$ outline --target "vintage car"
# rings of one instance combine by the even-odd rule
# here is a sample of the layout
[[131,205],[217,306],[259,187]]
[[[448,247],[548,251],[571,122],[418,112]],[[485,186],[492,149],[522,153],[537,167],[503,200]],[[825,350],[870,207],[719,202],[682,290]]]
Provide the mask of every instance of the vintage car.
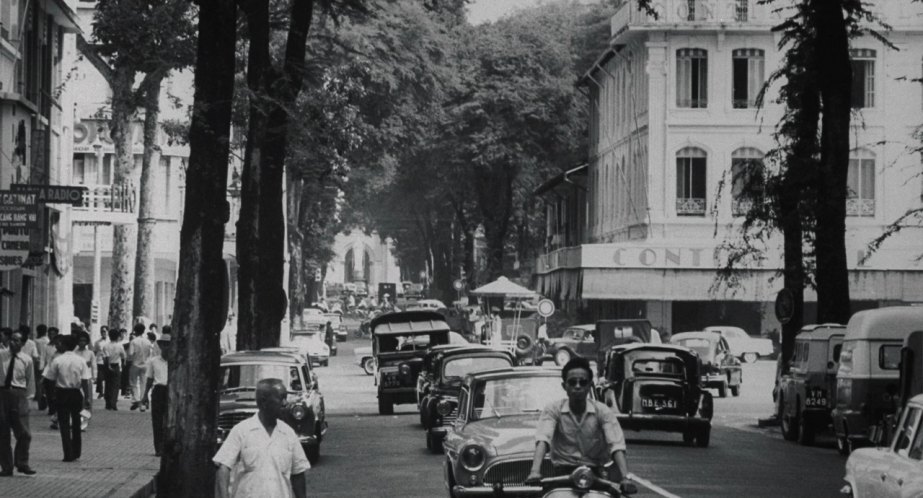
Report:
[[449,343],[430,347],[423,356],[422,366],[417,378],[417,405],[420,412],[420,422],[426,429],[426,424],[429,419],[428,415],[424,413],[422,402],[429,392],[432,387],[434,376],[433,368],[436,357],[446,350],[465,346],[453,343]]
[[826,429],[831,422],[830,412],[834,405],[834,397],[836,390],[836,374],[845,330],[845,326],[837,324],[805,325],[797,335],[794,344],[794,353],[788,372],[781,376],[779,384],[778,413],[784,439],[806,445],[812,444],[816,432]]
[[[467,375],[462,384],[458,399],[458,412],[454,424],[445,437],[443,447],[445,455],[444,474],[450,497],[479,496],[504,496],[499,488],[523,485],[530,471],[535,447],[535,432],[541,410],[558,395],[562,400],[566,395],[561,385],[561,370],[556,368],[515,367]],[[542,466],[543,477],[551,477],[553,473],[551,461],[547,457]]]
[[594,333],[596,328],[595,324],[583,324],[581,325],[574,325],[565,329],[559,338],[549,340],[546,355],[550,356],[558,366],[562,366],[575,356],[580,356],[591,360],[595,359],[597,350]]
[[355,363],[368,375],[374,375],[375,371],[375,361],[371,346],[367,346],[363,347],[358,347],[354,349],[354,353]]
[[761,357],[769,356],[774,353],[774,345],[770,339],[752,337],[739,327],[725,326],[708,326],[703,331],[719,333],[727,342],[732,354],[740,359],[745,363],[752,363],[756,361]]
[[452,347],[438,351],[431,358],[430,379],[420,403],[421,420],[426,431],[427,448],[435,453],[442,453],[442,442],[448,430],[453,424],[457,414],[458,396],[464,377],[469,374],[489,370],[511,367],[516,363],[513,355],[506,350],[497,350],[477,345],[465,347]]
[[422,361],[427,349],[436,345],[449,343],[450,330],[442,315],[434,311],[406,311],[381,314],[369,323],[372,334],[372,352],[377,366],[375,375],[378,388],[378,405],[380,415],[393,414],[394,404],[417,403],[416,383],[419,373],[422,369]]
[[330,322],[336,337],[336,341],[343,342],[347,340],[348,336],[348,330],[344,322],[343,322],[341,313],[332,312],[324,314],[326,320]]
[[261,379],[274,378],[282,380],[288,390],[282,420],[295,430],[309,460],[313,464],[319,460],[321,442],[327,431],[324,400],[320,391],[316,375],[300,355],[281,352],[259,351],[245,351],[225,354],[221,360],[217,433],[217,445],[222,444],[233,426],[257,413],[256,398],[256,386]]
[[[612,320],[601,320],[596,322],[594,338],[595,342],[595,360],[597,364],[598,376],[603,376],[603,366],[608,350],[614,346],[632,343],[652,343],[652,328],[650,322],[646,320],[626,319],[616,319]],[[593,361],[593,355],[588,358]]]
[[719,397],[725,398],[729,389],[733,396],[739,396],[742,383],[742,371],[741,362],[731,354],[725,339],[715,332],[695,332],[685,332],[673,335],[670,340],[671,344],[680,345],[693,350],[698,354],[702,364],[701,377],[705,387],[711,389],[717,389]]
[[899,416],[896,430],[888,446],[876,448],[862,448],[854,450],[847,460],[844,479],[847,483],[841,491],[844,495],[855,498],[866,497],[923,497],[923,428],[921,422],[923,411],[923,395],[917,395],[910,400]]
[[697,353],[683,346],[663,344],[627,344],[611,348],[607,353],[604,365],[605,376],[597,383],[598,396],[609,406],[615,409],[622,427],[629,430],[656,430],[682,433],[684,442],[702,447],[709,446],[713,405],[711,394],[704,389],[699,371],[701,364]]
[[280,346],[285,346],[296,347],[305,356],[309,358],[312,366],[326,366],[329,364],[330,348],[324,341],[323,325],[305,325],[291,328],[287,338],[283,337],[284,341],[280,341]]

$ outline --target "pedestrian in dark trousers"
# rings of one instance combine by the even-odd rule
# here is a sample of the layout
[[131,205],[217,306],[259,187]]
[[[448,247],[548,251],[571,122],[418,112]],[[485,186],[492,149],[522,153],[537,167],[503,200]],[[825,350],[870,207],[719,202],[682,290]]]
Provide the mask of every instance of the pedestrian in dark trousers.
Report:
[[50,428],[53,430],[58,430],[58,421],[57,406],[54,399],[55,393],[53,381],[45,378],[44,374],[47,374],[49,367],[54,360],[65,352],[64,346],[61,340],[64,336],[55,334],[51,342],[54,352],[49,354],[43,373],[41,380],[48,407],[48,413],[51,418],[51,423]]
[[71,462],[80,458],[82,445],[80,413],[84,406],[83,393],[88,390],[90,374],[88,369],[86,360],[74,352],[77,345],[77,338],[72,334],[59,339],[65,350],[63,354],[54,359],[45,373],[44,378],[54,381],[54,397],[60,430],[64,457],[63,462]]
[[100,339],[95,342],[93,346],[93,351],[96,357],[97,367],[98,374],[96,378],[96,391],[97,399],[104,398],[105,396],[105,379],[106,375],[105,370],[105,366],[103,350],[104,346],[109,343],[108,334],[108,327],[103,324],[100,328]]
[[132,365],[131,359],[129,354],[130,342],[131,339],[126,329],[120,329],[120,336],[119,343],[124,348],[125,354],[125,359],[122,367],[120,381],[120,387],[121,395],[127,398],[131,396],[130,372]]
[[[36,337],[35,341],[39,357],[39,361],[34,364],[35,379],[40,380],[46,363],[46,357],[48,346],[50,342],[48,336],[48,327],[44,324],[40,324],[36,326]],[[35,399],[37,402],[39,411],[47,409],[47,402],[44,395],[43,382],[36,382],[36,390]]]
[[122,367],[127,355],[124,349],[119,341],[120,337],[119,329],[112,328],[109,332],[109,337],[110,341],[105,345],[103,349],[106,378],[106,409],[116,411],[120,387]]
[[[168,387],[168,362],[169,348],[171,341],[171,335],[166,332],[167,327],[164,327],[165,331],[156,342],[161,353],[149,359],[146,369],[146,388],[141,402],[146,405],[150,402],[152,418],[153,438],[156,456],[162,456],[164,433],[167,415]],[[147,395],[150,391],[150,399]]]
[[[14,465],[21,474],[32,475],[36,473],[29,465],[29,453],[31,438],[29,427],[29,399],[34,396],[35,388],[34,370],[32,357],[21,352],[23,341],[21,333],[13,333],[11,329],[5,327],[1,332],[8,347],[0,352],[0,476],[11,476]],[[15,451],[11,451],[11,430],[16,439]]]

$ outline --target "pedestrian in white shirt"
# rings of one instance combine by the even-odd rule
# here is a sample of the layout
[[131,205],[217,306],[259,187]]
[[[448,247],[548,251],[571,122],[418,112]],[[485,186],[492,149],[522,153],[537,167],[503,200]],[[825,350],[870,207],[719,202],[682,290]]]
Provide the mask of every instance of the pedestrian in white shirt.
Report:
[[80,458],[82,445],[81,432],[81,420],[80,413],[83,408],[83,400],[84,384],[88,384],[88,369],[86,360],[74,352],[77,345],[77,339],[72,334],[58,338],[64,349],[64,353],[53,360],[44,374],[45,378],[54,382],[54,396],[64,455],[64,462],[72,462]]
[[[40,379],[46,364],[47,347],[50,341],[47,336],[48,328],[45,324],[40,324],[36,326],[36,337],[35,342],[39,358],[38,362],[34,364],[35,374],[35,379]],[[36,386],[35,399],[38,404],[38,410],[44,410],[48,407],[44,394],[42,382],[36,382]]]
[[[258,413],[234,426],[213,460],[217,465],[218,498],[247,498],[251,497],[278,498],[306,498],[305,472],[309,469],[310,465],[294,430],[279,418],[287,390],[281,379],[263,379],[258,382],[256,394]],[[235,476],[233,489],[230,489],[231,473],[238,463],[242,464],[239,473]]]
[[105,380],[106,378],[105,367],[104,346],[109,343],[108,334],[109,328],[103,324],[100,328],[100,339],[95,342],[93,347],[93,351],[96,357],[97,368],[96,387],[96,391],[97,399],[105,397]]
[[129,360],[131,363],[129,380],[131,387],[132,404],[130,409],[135,410],[140,407],[142,412],[146,410],[146,405],[141,402],[146,382],[146,363],[150,359],[152,351],[152,345],[146,336],[146,328],[143,323],[138,323],[133,328],[133,338],[130,343],[128,352]]
[[92,402],[93,398],[92,387],[98,374],[96,356],[90,347],[89,349],[90,337],[86,331],[81,331],[76,335],[78,344],[76,352],[80,356],[86,361],[88,367],[85,380],[87,381],[84,385],[84,409],[92,411]]
[[[0,352],[0,476],[12,476],[14,464],[21,474],[32,475],[36,473],[29,465],[29,452],[31,437],[28,420],[29,412],[29,399],[33,398],[35,387],[34,369],[31,356],[21,353],[23,339],[20,333],[13,333],[11,329],[5,327],[0,334],[8,347]],[[16,439],[15,451],[11,451],[11,430]]]
[[147,384],[142,401],[144,405],[148,404],[149,398],[148,393],[150,392],[150,403],[152,419],[153,437],[155,452],[155,456],[161,456],[163,447],[164,429],[166,425],[168,392],[168,361],[166,357],[169,353],[169,348],[172,336],[167,332],[169,326],[164,326],[164,332],[157,341],[160,353],[149,360],[146,369]]
[[109,340],[102,349],[106,371],[105,390],[106,409],[116,411],[121,381],[121,372],[128,355],[120,342],[120,333],[119,329],[114,328],[109,331]]

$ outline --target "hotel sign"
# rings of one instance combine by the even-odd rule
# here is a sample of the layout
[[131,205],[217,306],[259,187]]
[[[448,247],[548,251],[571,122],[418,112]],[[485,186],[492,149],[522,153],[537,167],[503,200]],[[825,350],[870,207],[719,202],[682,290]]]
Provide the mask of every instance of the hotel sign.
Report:
[[38,211],[37,194],[12,191],[4,191],[0,190],[0,228],[38,228]]

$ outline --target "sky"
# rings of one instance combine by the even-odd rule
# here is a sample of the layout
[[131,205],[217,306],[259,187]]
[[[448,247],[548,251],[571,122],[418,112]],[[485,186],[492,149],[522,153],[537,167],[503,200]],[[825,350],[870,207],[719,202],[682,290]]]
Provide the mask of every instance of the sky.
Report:
[[494,21],[520,8],[526,7],[542,3],[544,0],[475,0],[468,6],[468,19],[471,24],[477,24]]

